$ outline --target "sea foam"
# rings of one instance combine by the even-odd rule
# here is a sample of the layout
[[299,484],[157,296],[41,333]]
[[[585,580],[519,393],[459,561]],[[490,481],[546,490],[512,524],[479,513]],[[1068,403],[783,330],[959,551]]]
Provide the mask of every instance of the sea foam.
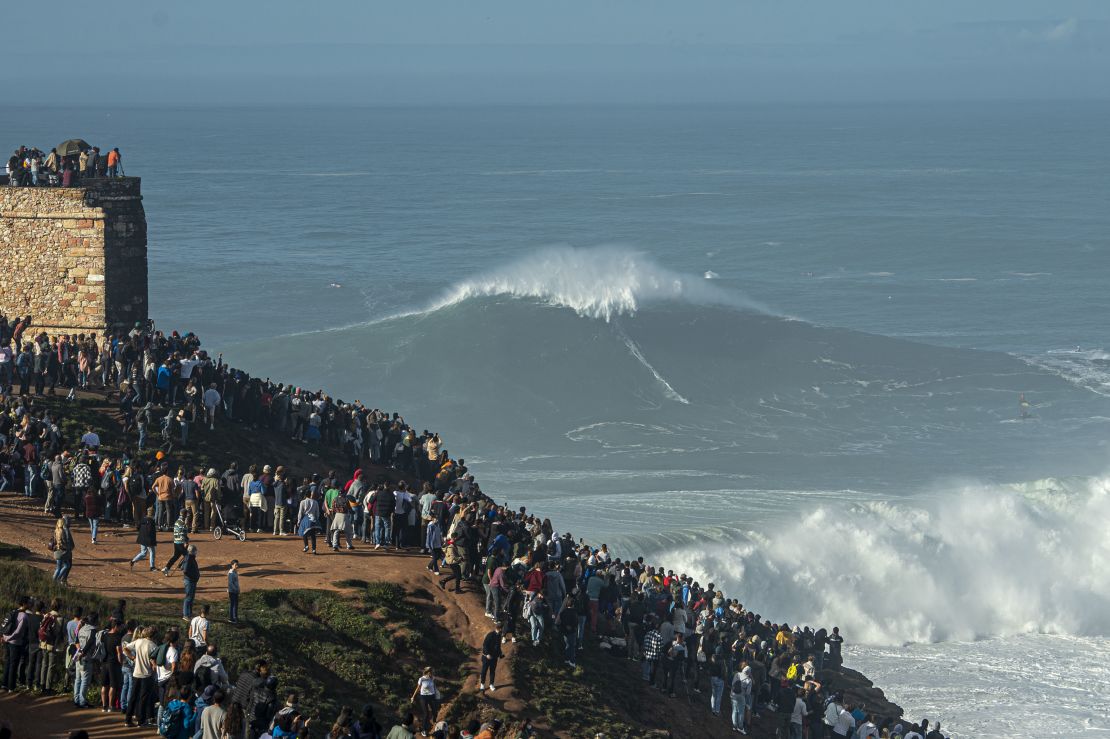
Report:
[[870,502],[838,506],[820,505],[788,525],[749,535],[745,541],[683,547],[659,554],[659,561],[706,582],[710,580],[754,610],[772,619],[793,618],[818,626],[838,626],[853,642],[886,645],[914,642],[965,641],[991,636],[1036,633],[1088,636],[1110,634],[1110,541],[1104,536],[1110,508],[1106,479],[1049,480],[1015,486],[966,485],[913,505]]

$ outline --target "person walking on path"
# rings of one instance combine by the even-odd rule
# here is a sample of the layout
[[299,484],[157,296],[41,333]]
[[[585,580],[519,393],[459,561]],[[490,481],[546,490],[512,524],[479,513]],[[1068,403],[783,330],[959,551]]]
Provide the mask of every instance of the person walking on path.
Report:
[[451,539],[446,542],[447,545],[444,556],[444,564],[450,569],[450,574],[445,578],[438,581],[439,586],[441,590],[446,590],[447,584],[454,581],[454,585],[453,592],[458,593],[463,592],[460,586],[462,582],[461,561],[462,558],[457,540]]
[[84,500],[84,505],[85,515],[90,525],[91,543],[96,546],[100,521],[104,507],[104,497],[99,486],[89,486],[86,490]]
[[[317,554],[317,535],[320,529],[321,518],[322,514],[319,502],[319,494],[314,488],[301,502],[298,509],[297,524],[297,533],[302,537],[304,546],[303,551],[307,553],[311,542],[311,550],[313,554]],[[305,485],[309,485],[306,478]]]
[[499,621],[495,626],[484,638],[482,648],[479,687],[480,692],[486,690],[486,681],[487,673],[489,679],[488,688],[491,692],[495,690],[496,670],[499,659],[503,656],[501,648],[503,624]]
[[57,519],[51,545],[56,565],[53,580],[60,583],[64,586],[68,586],[68,578],[72,565],[72,558],[75,545],[70,529],[70,519],[67,515]]
[[145,514],[138,524],[137,542],[140,547],[139,552],[130,561],[131,568],[145,556],[149,559],[149,571],[155,571],[157,536],[157,526],[153,517]]
[[422,720],[422,736],[427,736],[436,718],[439,704],[439,692],[436,686],[432,667],[425,667],[413,693],[410,702],[418,706]]
[[351,507],[350,501],[346,494],[337,488],[332,488],[327,491],[326,503],[331,519],[328,534],[328,543],[333,551],[339,551],[341,536],[345,541],[346,550],[353,550],[353,519],[350,511]]
[[200,575],[200,570],[197,561],[197,549],[196,545],[191,545],[188,549],[183,565],[184,579],[183,621],[192,621],[192,608]]
[[235,624],[238,623],[238,607],[240,591],[239,571],[239,561],[235,558],[231,563],[230,568],[227,573],[227,587],[229,603],[229,623]]
[[173,537],[174,553],[162,570],[163,576],[169,576],[172,567],[179,559],[186,555],[189,539],[189,529],[188,514],[184,507],[180,512],[173,528]]

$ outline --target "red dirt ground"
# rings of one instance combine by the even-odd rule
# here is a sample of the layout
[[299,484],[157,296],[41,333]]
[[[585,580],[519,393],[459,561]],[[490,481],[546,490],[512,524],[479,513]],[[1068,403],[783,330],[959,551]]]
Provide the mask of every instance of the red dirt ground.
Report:
[[[232,558],[240,561],[240,581],[243,591],[258,588],[333,588],[335,557],[343,557],[345,577],[393,582],[411,591],[420,588],[432,593],[437,606],[444,610],[434,618],[457,638],[478,649],[490,626],[482,600],[475,595],[457,597],[436,588],[434,576],[426,570],[427,559],[418,553],[398,554],[356,545],[355,551],[334,553],[321,544],[320,555],[303,554],[300,538],[251,534],[245,543],[226,536],[218,542],[206,534],[195,534],[191,541],[197,546],[202,575],[197,591],[196,603],[226,599],[226,571]],[[134,530],[110,525],[101,528],[96,546],[91,544],[86,526],[77,525],[74,530],[76,546],[70,584],[112,598],[178,597],[183,594],[182,578],[149,571],[144,560],[131,569],[127,561],[138,552]],[[76,709],[65,699],[0,694],[0,719],[12,722],[15,739],[66,737],[73,728],[86,728],[93,737],[139,736],[144,732],[123,728],[119,716]],[[54,520],[15,495],[0,495],[0,540],[31,550],[30,564],[53,570],[53,560],[46,548]],[[511,685],[486,698],[498,709],[516,715],[526,707],[514,695]],[[162,566],[173,552],[170,533],[159,534],[157,565]],[[505,680],[511,673],[512,645],[508,643],[501,671]],[[475,691],[477,681],[471,676],[463,686],[466,691]],[[241,617],[249,619],[251,614],[242,611]]]

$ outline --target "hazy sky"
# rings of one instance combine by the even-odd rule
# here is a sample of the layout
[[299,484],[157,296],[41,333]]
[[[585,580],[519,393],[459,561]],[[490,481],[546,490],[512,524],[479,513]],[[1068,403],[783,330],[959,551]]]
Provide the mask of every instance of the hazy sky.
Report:
[[185,4],[148,0],[6,0],[5,18],[20,20],[21,32],[5,34],[5,63],[0,66],[0,87],[8,101],[136,103],[340,103],[371,104],[489,102],[704,102],[1004,98],[1110,98],[1110,3],[1103,0],[671,0],[407,0],[387,3],[368,0],[190,0]]

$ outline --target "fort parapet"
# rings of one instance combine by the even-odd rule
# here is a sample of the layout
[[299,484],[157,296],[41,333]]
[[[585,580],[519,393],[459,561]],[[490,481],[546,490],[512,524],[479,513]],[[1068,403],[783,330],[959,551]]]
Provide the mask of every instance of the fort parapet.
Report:
[[31,314],[34,319],[28,336],[44,330],[50,333],[90,333],[127,329],[148,317],[147,256],[147,230],[139,178],[92,178],[75,187],[0,187],[0,313],[10,317]]

